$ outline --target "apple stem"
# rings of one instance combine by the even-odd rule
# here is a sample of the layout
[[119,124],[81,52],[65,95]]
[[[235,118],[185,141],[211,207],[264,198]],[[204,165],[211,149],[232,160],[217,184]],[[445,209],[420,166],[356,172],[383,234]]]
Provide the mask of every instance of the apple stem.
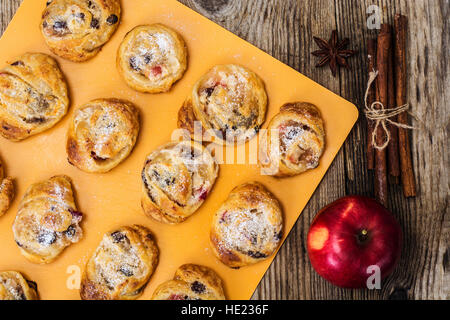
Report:
[[357,237],[360,244],[364,244],[367,241],[368,237],[368,231],[365,229],[363,229],[358,236],[359,237]]

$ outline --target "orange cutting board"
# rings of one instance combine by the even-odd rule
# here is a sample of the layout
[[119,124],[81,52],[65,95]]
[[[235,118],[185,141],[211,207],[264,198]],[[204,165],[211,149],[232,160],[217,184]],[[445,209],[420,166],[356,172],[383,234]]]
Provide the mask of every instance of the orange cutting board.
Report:
[[[79,293],[70,280],[76,280],[76,269],[83,270],[85,264],[106,231],[123,225],[140,224],[147,226],[155,233],[160,251],[160,262],[141,299],[149,299],[157,285],[172,278],[175,271],[181,264],[192,263],[210,266],[223,278],[227,297],[231,299],[249,299],[275,256],[253,266],[233,270],[220,263],[213,254],[209,244],[209,232],[212,216],[236,185],[253,180],[262,182],[278,197],[284,209],[285,227],[283,240],[285,239],[337,154],[358,117],[357,107],[200,15],[174,0],[122,0],[123,14],[120,26],[112,38],[95,58],[85,63],[73,63],[57,57],[70,87],[71,105],[68,115],[52,129],[19,143],[13,143],[0,137],[0,155],[5,165],[7,175],[14,178],[17,192],[13,205],[0,220],[0,270],[18,270],[36,282],[41,299],[79,299]],[[229,164],[220,166],[220,173],[213,191],[199,211],[182,224],[171,226],[155,222],[144,216],[140,206],[141,188],[140,174],[146,155],[159,146],[170,141],[172,132],[177,126],[177,112],[198,78],[215,64],[239,63],[255,71],[265,82],[269,98],[269,105],[266,123],[277,113],[283,103],[295,101],[306,101],[318,105],[323,115],[327,135],[325,152],[318,168],[296,177],[281,180],[261,175],[257,166],[249,164]],[[29,185],[58,174],[65,174],[73,178],[79,210],[84,213],[83,227],[84,239],[66,249],[57,260],[47,265],[32,264],[23,257],[14,241],[11,229],[20,201]],[[115,97],[130,100],[138,106],[142,115],[141,130],[134,152],[122,163],[108,174],[87,174],[68,164],[65,148],[67,130],[74,108],[94,98]],[[117,72],[115,64],[118,46],[126,33],[138,24],[163,23],[177,30],[185,39],[189,52],[189,65],[186,74],[168,93],[155,95],[138,93],[127,87]],[[46,0],[25,0],[7,29],[0,41],[0,67],[26,51],[50,53],[38,28]]]

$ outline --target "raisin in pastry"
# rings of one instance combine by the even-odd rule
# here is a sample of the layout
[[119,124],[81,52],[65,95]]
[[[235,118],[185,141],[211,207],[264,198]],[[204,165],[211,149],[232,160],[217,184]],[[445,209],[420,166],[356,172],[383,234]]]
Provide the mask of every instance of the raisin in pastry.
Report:
[[263,173],[269,175],[273,175],[277,177],[284,177],[297,175],[306,171],[317,167],[324,150],[325,142],[325,134],[323,122],[320,112],[317,107],[309,103],[301,102],[289,103],[281,107],[280,112],[271,121],[266,132],[261,136],[260,151],[260,165]]
[[261,184],[255,182],[241,185],[235,188],[213,217],[212,227],[210,237],[213,250],[215,254],[223,263],[232,268],[237,268],[253,264],[263,260],[267,258],[273,254],[277,248],[282,238],[283,220],[281,207],[277,199]]
[[139,113],[132,103],[126,101],[115,99],[99,99],[90,102],[75,110],[68,134],[67,147],[68,161],[81,170],[88,172],[104,173],[109,171],[115,167],[125,159],[130,153],[135,145],[139,130]]
[[151,300],[224,300],[225,298],[222,282],[221,278],[211,269],[206,267],[192,264],[186,264],[177,269],[173,279],[166,282],[158,286],[153,295]]
[[204,130],[208,131],[209,135],[214,137],[214,141],[223,142],[230,144],[245,142],[256,135],[265,120],[267,105],[267,96],[264,83],[255,73],[244,67],[236,65],[219,65],[208,71],[195,85],[190,96],[185,102],[178,115],[178,126],[193,133],[193,121],[199,121]]
[[43,264],[52,262],[64,249],[70,245],[79,241],[82,237],[82,230],[79,225],[82,218],[82,213],[78,212],[76,207],[70,178],[66,176],[55,176],[45,181],[34,184],[27,190],[21,203],[13,225],[13,230],[14,238],[22,253],[30,262]]
[[22,274],[18,272],[14,271],[5,271],[0,273],[0,300],[39,300],[36,283],[32,281],[26,280]]
[[173,142],[165,145],[152,152],[147,158],[142,173],[143,188],[142,201],[142,207],[145,213],[150,217],[158,221],[166,223],[179,223],[184,221],[196,211],[203,203],[212,189],[218,174],[219,168],[214,159],[207,149],[197,142],[189,141],[178,142]]
[[185,43],[183,39],[177,32],[166,26],[159,24],[137,26],[127,34],[119,48],[117,56],[117,65],[119,72],[130,87],[140,92],[153,93],[159,93],[169,91],[174,83],[183,77],[187,66],[187,51]]
[[44,131],[54,126],[67,113],[69,102],[66,83],[62,73],[56,61],[49,56],[41,53],[27,53],[14,59],[12,63],[0,71],[0,134],[7,139],[14,141],[19,141]]
[[121,14],[120,0],[53,0],[47,2],[47,6],[42,15],[42,19],[40,25],[41,31],[48,46],[53,53],[63,58],[76,62],[80,62],[85,61],[93,57],[100,51],[102,47],[111,37],[119,25]]
[[14,188],[13,181],[12,179],[8,177],[4,178],[4,171],[1,159],[0,162],[0,217],[6,213],[6,212],[9,208],[12,202],[14,195]]
[[101,242],[94,253],[89,260],[86,266],[81,283],[80,295],[83,300],[130,300],[137,299],[142,293],[157,265],[158,261],[159,252],[152,234],[147,228],[139,225],[125,226],[105,234]]

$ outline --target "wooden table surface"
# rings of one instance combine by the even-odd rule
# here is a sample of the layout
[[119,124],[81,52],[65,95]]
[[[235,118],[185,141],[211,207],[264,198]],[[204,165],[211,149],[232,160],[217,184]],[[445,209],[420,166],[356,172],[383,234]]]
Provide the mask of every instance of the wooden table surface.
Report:
[[[393,23],[394,13],[401,13],[409,17],[410,25],[408,49],[409,89],[408,98],[414,113],[426,124],[426,128],[411,133],[413,159],[419,196],[413,199],[405,199],[399,186],[390,183],[389,207],[402,225],[404,233],[404,247],[400,264],[392,275],[385,280],[381,290],[347,290],[332,286],[315,273],[309,261],[305,244],[310,223],[320,208],[341,197],[349,194],[374,195],[372,173],[368,171],[365,160],[366,130],[365,120],[361,117],[320,186],[317,190],[256,291],[253,299],[450,299],[450,216],[448,207],[449,187],[448,126],[450,98],[450,44],[450,7],[449,0],[268,0],[181,0],[181,2],[333,91],[363,108],[363,97],[368,77],[366,71],[366,41],[376,34],[376,30],[369,30],[366,24],[368,7],[373,4],[378,5],[382,12],[383,22]],[[315,69],[316,59],[310,53],[317,48],[313,40],[313,35],[328,39],[333,29],[337,29],[341,37],[350,37],[352,47],[360,52],[350,61],[353,71],[340,70],[336,79],[332,77],[329,68]],[[22,0],[0,0],[0,28],[4,31]]]

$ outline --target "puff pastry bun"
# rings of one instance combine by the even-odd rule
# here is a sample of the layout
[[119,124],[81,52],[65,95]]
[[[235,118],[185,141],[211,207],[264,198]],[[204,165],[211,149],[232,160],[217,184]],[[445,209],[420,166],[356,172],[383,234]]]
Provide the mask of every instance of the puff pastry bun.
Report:
[[147,228],[139,225],[125,226],[105,234],[101,242],[88,262],[82,279],[80,293],[81,298],[85,300],[132,300],[138,298],[142,293],[157,265],[159,252],[152,234]]
[[150,217],[158,221],[166,223],[179,223],[185,220],[195,212],[203,203],[212,189],[217,177],[219,168],[214,159],[207,149],[197,142],[189,141],[183,141],[181,142],[173,142],[165,145],[152,152],[147,158],[142,173],[143,188],[142,205],[144,212]]
[[203,129],[214,135],[214,140],[231,144],[236,143],[242,143],[256,135],[265,120],[267,105],[267,96],[264,84],[258,75],[246,68],[238,65],[220,65],[214,67],[198,80],[193,89],[191,95],[185,102],[179,113],[178,126],[188,130],[193,134],[192,121],[200,121]]
[[229,267],[236,268],[256,263],[267,258],[274,253],[278,246],[282,237],[283,222],[282,211],[278,200],[261,184],[255,182],[241,185],[235,188],[230,194],[228,198],[219,209],[214,216],[210,235],[213,251],[218,258]]
[[12,202],[14,195],[14,188],[13,181],[12,179],[8,177],[4,178],[4,171],[1,159],[0,162],[0,217],[6,213],[6,212],[9,208]]
[[0,300],[39,300],[37,290],[37,286],[35,282],[26,280],[22,274],[18,272],[14,271],[5,271],[0,273]]
[[140,92],[153,93],[159,93],[169,91],[174,83],[180,79],[184,74],[187,67],[187,51],[184,40],[177,32],[166,26],[159,24],[137,26],[126,35],[119,48],[117,59],[117,64],[119,72],[130,87]]
[[68,108],[69,102],[66,83],[57,63],[54,59],[47,55],[40,53],[27,53],[15,59],[10,65],[0,71],[0,134],[7,139],[14,141],[19,141],[53,127],[66,113]]
[[211,269],[206,267],[192,264],[186,264],[177,269],[173,279],[162,284],[156,289],[151,300],[225,300],[224,291],[222,285],[222,281],[218,275]]
[[45,181],[34,184],[28,189],[21,203],[13,225],[13,230],[14,238],[22,253],[30,262],[43,264],[52,262],[64,249],[70,245],[79,241],[82,237],[82,230],[79,225],[82,218],[82,213],[78,212],[74,200],[71,182],[70,178],[66,176],[55,176]]
[[139,114],[137,109],[129,102],[116,99],[99,99],[90,102],[75,110],[72,122],[70,126],[68,134],[67,147],[68,161],[83,171],[101,173],[107,172],[114,168],[128,156],[134,147],[139,131]]
[[[312,104],[303,102],[287,103],[281,107],[280,112],[271,121],[265,135],[261,138],[260,151],[260,163],[263,173],[280,177],[294,176],[317,167],[324,150],[325,142],[325,134],[323,122],[320,112],[317,107]],[[272,136],[278,133],[278,136]]]
[[121,14],[120,0],[53,0],[47,2],[47,6],[42,15],[42,20],[40,24],[41,31],[47,44],[53,53],[63,58],[76,62],[80,62],[85,61],[93,57],[100,51],[102,47],[111,37],[119,25]]

